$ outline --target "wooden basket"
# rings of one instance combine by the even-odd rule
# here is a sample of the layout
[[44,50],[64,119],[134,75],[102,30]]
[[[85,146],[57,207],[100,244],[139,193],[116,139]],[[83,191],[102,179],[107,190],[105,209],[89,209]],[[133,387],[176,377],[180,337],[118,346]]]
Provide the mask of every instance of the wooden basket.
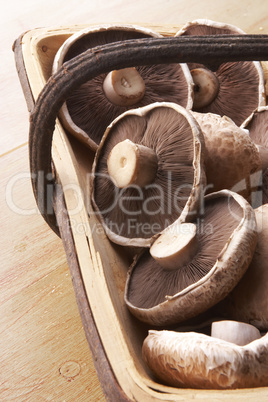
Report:
[[[141,356],[141,348],[143,340],[148,332],[148,326],[137,321],[128,311],[123,301],[125,281],[130,259],[124,249],[111,243],[106,236],[97,219],[91,211],[89,199],[88,180],[94,155],[74,139],[69,137],[57,120],[53,137],[52,156],[58,184],[54,206],[61,237],[65,248],[69,267],[71,272],[78,305],[86,335],[100,381],[107,399],[113,401],[180,401],[194,399],[206,401],[241,400],[268,400],[268,388],[264,388],[216,391],[212,390],[197,390],[172,388],[158,383],[143,363]],[[86,27],[80,25],[71,27],[63,27],[52,29],[37,29],[27,32],[15,41],[14,46],[15,58],[18,72],[28,107],[29,113],[33,111],[37,98],[51,74],[52,62],[57,51],[63,42],[72,34]],[[163,26],[150,26],[150,28],[166,36],[173,36],[181,27]]]

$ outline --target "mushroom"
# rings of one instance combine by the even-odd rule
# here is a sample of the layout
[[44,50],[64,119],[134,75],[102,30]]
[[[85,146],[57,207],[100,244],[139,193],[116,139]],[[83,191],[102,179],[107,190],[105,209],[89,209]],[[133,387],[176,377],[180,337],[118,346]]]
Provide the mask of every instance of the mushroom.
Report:
[[202,148],[203,144],[203,136],[191,113],[178,104],[161,102],[125,112],[112,122],[106,131],[96,153],[92,170],[92,204],[95,212],[99,217],[108,236],[113,242],[123,245],[139,247],[147,247],[151,244],[153,237],[175,221],[185,221],[190,214],[193,219],[199,208],[199,203],[205,183]]
[[230,191],[223,190],[216,193],[212,193],[204,197],[204,209],[195,223],[197,229],[193,230],[193,224],[183,223],[179,224],[175,223],[169,227],[155,240],[150,249],[144,251],[135,257],[128,273],[125,290],[125,303],[132,314],[142,321],[154,326],[173,325],[189,320],[206,311],[225,297],[237,284],[246,270],[251,260],[256,244],[256,223],[253,209],[243,197]]
[[257,339],[261,338],[261,334],[259,330],[253,325],[242,322],[230,320],[224,320],[220,321],[216,321],[212,322],[211,329],[211,336],[220,339],[233,343],[240,346],[243,346]]
[[[71,94],[63,105],[59,116],[65,128],[72,134],[95,151],[107,126],[119,115],[129,109],[143,106],[158,101],[176,102],[186,108],[192,108],[193,82],[187,64],[173,64],[141,66],[112,71],[107,74],[102,74],[80,86]],[[53,65],[54,73],[67,61],[88,49],[113,42],[150,37],[161,37],[161,35],[149,29],[134,25],[104,25],[84,29],[74,34],[66,40],[56,54]]]
[[263,161],[262,168],[262,185],[261,198],[259,201],[259,206],[268,202],[268,106],[264,107],[259,107],[242,123],[241,127],[248,130],[250,137],[258,147],[261,157]]
[[207,181],[207,192],[214,192],[223,189],[229,189],[238,192],[248,200],[255,194],[254,192],[258,187],[261,181],[261,169],[268,167],[268,149],[259,147],[249,135],[249,131],[236,125],[231,119],[226,116],[221,116],[211,113],[206,113],[192,112],[200,127],[204,136],[205,144],[205,166]]
[[262,61],[261,60],[261,65],[264,73],[265,87],[266,99],[268,96],[268,61],[266,60]]
[[[241,125],[244,120],[258,107],[266,104],[265,94],[264,75],[260,62],[246,62],[227,62],[220,65],[204,65],[196,63],[188,63],[195,86],[194,91],[193,110],[205,113],[209,112],[230,117],[237,125]],[[199,19],[188,23],[179,30],[175,36],[195,35],[246,34],[242,30],[232,25],[226,24],[205,19]]]
[[164,330],[160,331],[150,330],[148,335],[143,342],[142,352],[142,356],[146,364],[159,380],[173,387],[212,389],[225,389],[248,388],[259,387],[268,385],[268,333],[260,338],[253,341],[244,346],[239,346],[229,342],[196,332],[179,332]]
[[223,317],[227,317],[231,319],[237,320],[252,324],[261,330],[268,331],[268,250],[267,246],[268,242],[268,203],[255,209],[255,213],[257,224],[258,235],[256,248],[254,252],[252,260],[244,276],[233,290],[215,309],[215,314],[219,314]]

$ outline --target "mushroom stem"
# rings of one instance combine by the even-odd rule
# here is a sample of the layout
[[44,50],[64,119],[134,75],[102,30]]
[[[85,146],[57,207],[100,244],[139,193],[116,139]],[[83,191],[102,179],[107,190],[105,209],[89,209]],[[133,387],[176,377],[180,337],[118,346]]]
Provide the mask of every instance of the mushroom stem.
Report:
[[261,338],[260,331],[255,327],[253,325],[241,322],[225,320],[223,321],[213,322],[211,328],[211,336],[220,339],[233,343],[237,345],[242,346],[246,345],[255,340]]
[[110,177],[114,183],[119,188],[124,188],[132,185],[136,185],[140,187],[144,187],[154,181],[158,166],[158,161],[156,153],[151,148],[141,145],[136,144],[127,139],[114,146],[109,155],[107,161],[107,166]]
[[211,71],[207,69],[203,68],[196,68],[191,70],[191,74],[194,82],[194,93],[193,108],[196,109],[202,108],[209,105],[216,97],[218,93],[219,89],[219,82],[215,74]]
[[197,250],[198,243],[196,234],[197,228],[195,224],[191,223],[182,223],[182,224],[170,226],[166,231],[161,234],[153,244],[150,249],[150,253],[153,258],[166,270],[175,270],[180,268],[191,261]]
[[262,169],[264,170],[268,168],[268,149],[265,147],[260,145],[256,145],[258,149],[261,161]]
[[134,105],[140,101],[143,97],[145,93],[145,84],[142,78],[138,72],[135,67],[126,68],[118,70],[114,70],[108,73],[104,80],[103,85],[103,89],[106,96],[109,101],[115,105],[120,106],[129,106]]

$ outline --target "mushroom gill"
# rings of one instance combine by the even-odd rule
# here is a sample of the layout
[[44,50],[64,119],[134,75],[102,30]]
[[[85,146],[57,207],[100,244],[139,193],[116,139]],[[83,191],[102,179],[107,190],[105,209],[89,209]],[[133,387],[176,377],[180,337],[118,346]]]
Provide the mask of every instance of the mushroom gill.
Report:
[[[130,109],[147,105],[158,101],[175,102],[186,108],[192,108],[192,98],[193,82],[187,64],[171,64],[140,66],[118,70],[106,74],[102,74],[88,81],[75,90],[67,99],[61,111],[60,116],[66,128],[95,151],[106,128],[117,116]],[[148,29],[132,25],[121,26],[113,25],[87,28],[69,38],[59,50],[54,62],[54,72],[61,67],[64,62],[69,60],[90,48],[114,42],[150,37],[161,37],[161,35]]]
[[[195,223],[197,227],[196,234],[197,247],[194,255],[189,254],[189,258],[182,267],[178,258],[177,264],[178,268],[167,269],[152,257],[149,250],[144,251],[136,257],[129,271],[125,292],[125,300],[128,307],[133,314],[142,321],[155,325],[175,324],[196,316],[214,305],[224,298],[235,286],[245,272],[251,260],[256,243],[256,224],[253,210],[243,197],[223,189],[223,191],[205,196],[204,212]],[[165,236],[165,231],[155,242]],[[176,230],[172,226],[170,230]]]
[[[196,214],[200,197],[205,181],[203,170],[203,155],[201,151],[203,142],[203,138],[191,114],[179,105],[168,103],[157,103],[126,112],[113,122],[107,130],[96,154],[92,174],[92,201],[94,209],[99,216],[110,239],[117,243],[125,245],[129,244],[143,247],[150,245],[153,237],[178,219],[184,220],[189,213]],[[134,164],[134,171],[139,170],[139,176],[135,181],[125,181],[126,170],[133,162],[132,148],[140,150],[141,146],[145,151],[145,155],[151,154],[151,158],[143,158],[144,163],[140,169]],[[141,185],[142,178],[148,175],[148,163],[153,171],[149,176],[150,181]],[[108,170],[111,154],[117,169]],[[126,185],[115,185],[119,175],[124,181]],[[135,163],[139,157],[135,154]],[[115,160],[117,156],[119,160],[117,165]],[[129,145],[131,150],[127,149]]]
[[[241,125],[244,120],[259,106],[266,104],[265,91],[264,74],[260,62],[254,62],[240,61],[238,62],[228,62],[217,65],[206,65],[194,63],[188,63],[195,84],[194,91],[193,110],[204,113],[209,112],[223,116],[225,115],[231,118],[237,125]],[[235,34],[245,34],[242,30],[232,25],[222,23],[209,20],[200,19],[188,23],[177,32],[176,36],[195,35],[217,35],[222,34],[226,35]]]

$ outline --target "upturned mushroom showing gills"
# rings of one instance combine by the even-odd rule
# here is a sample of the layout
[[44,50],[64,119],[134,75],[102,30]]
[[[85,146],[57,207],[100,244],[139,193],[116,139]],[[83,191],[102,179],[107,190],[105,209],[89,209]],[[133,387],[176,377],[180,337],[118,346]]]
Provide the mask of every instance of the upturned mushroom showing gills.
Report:
[[95,212],[99,217],[108,236],[113,242],[123,245],[142,247],[150,246],[152,238],[176,220],[183,221],[190,215],[193,219],[199,209],[199,201],[205,186],[205,178],[203,166],[203,136],[191,113],[177,104],[160,102],[126,112],[113,121],[106,131],[95,156],[92,172],[92,204]]
[[224,190],[205,196],[202,214],[195,224],[191,223],[174,224],[168,228],[155,240],[150,249],[144,251],[136,257],[128,273],[125,290],[125,303],[132,314],[142,321],[155,326],[171,325],[183,322],[193,318],[206,311],[220,301],[234,288],[246,271],[251,260],[256,244],[257,234],[255,217],[253,209],[243,197],[230,191]]
[[215,308],[215,314],[220,315],[226,318],[242,321],[253,325],[261,330],[268,331],[268,247],[268,203],[255,209],[255,213],[257,224],[258,233],[256,249],[255,249],[252,260],[244,276],[230,294]]
[[268,148],[264,148],[260,149],[249,135],[248,131],[238,126],[229,118],[225,116],[221,116],[211,113],[206,113],[192,112],[200,127],[204,136],[205,144],[205,166],[207,181],[207,192],[214,192],[223,189],[230,189],[237,192],[245,197],[248,201],[253,202],[251,195],[255,195],[261,182],[262,168],[268,167]]
[[[175,102],[186,108],[191,108],[193,100],[193,81],[187,64],[168,64],[133,67],[112,71],[107,74],[102,74],[80,86],[68,97],[62,108],[59,116],[65,128],[72,134],[95,151],[107,126],[119,115],[129,109],[140,107],[159,101]],[[57,71],[65,62],[80,54],[87,49],[114,42],[150,37],[161,37],[161,35],[149,29],[133,25],[102,25],[104,26],[91,27],[78,32],[66,40],[56,54],[53,66],[53,72]]]
[[[206,65],[194,63],[188,63],[195,86],[194,91],[193,110],[205,113],[209,112],[230,117],[237,125],[241,125],[244,120],[258,107],[266,104],[264,74],[260,62],[228,62],[217,65]],[[199,19],[188,23],[177,32],[176,36],[182,36],[189,35],[193,36],[206,35],[217,35],[222,34],[226,35],[233,34],[246,34],[242,30],[232,25],[226,24],[205,19]]]
[[268,106],[264,106],[257,109],[244,121],[241,127],[248,130],[250,138],[254,141],[258,148],[263,161],[262,181],[261,190],[261,196],[259,201],[260,205],[268,203],[268,141]]
[[268,385],[268,333],[260,338],[243,346],[239,346],[233,343],[196,332],[178,332],[165,330],[161,331],[150,330],[148,336],[145,338],[142,349],[142,355],[145,362],[158,379],[166,384],[174,387],[187,388],[214,389],[225,389],[248,388],[259,387]]

